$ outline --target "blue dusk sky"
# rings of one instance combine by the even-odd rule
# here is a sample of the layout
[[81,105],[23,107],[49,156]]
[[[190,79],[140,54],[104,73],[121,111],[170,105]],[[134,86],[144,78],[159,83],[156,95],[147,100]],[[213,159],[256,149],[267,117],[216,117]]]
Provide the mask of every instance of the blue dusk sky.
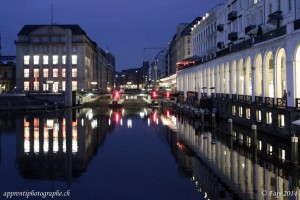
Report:
[[[198,16],[202,16],[216,5],[224,2],[225,4],[226,0],[0,0],[0,32],[2,39],[2,55],[15,55],[15,46],[14,42],[17,38],[18,33],[24,25],[31,24],[51,24],[51,18],[55,24],[77,24],[83,28],[87,34],[93,41],[97,42],[98,46],[105,50],[109,50],[116,58],[116,68],[118,71],[129,68],[140,67],[144,60],[151,61],[156,54],[158,53],[159,49],[150,49],[144,50],[144,48],[162,48],[167,47],[176,31],[176,26],[180,23],[190,23]],[[51,15],[51,7],[53,7],[53,15]]]

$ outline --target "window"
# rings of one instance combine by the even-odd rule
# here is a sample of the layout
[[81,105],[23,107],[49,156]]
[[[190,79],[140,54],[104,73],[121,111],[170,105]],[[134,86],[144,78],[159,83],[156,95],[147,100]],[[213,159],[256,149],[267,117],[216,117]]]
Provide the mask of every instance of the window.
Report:
[[66,77],[66,69],[62,69],[62,77]]
[[34,91],[38,91],[39,89],[39,83],[40,82],[36,81],[34,83]]
[[77,55],[72,55],[72,63],[73,65],[77,65]]
[[77,77],[77,69],[74,69],[73,67],[72,72],[72,77]]
[[76,91],[77,89],[77,81],[72,81],[72,91]]
[[29,69],[24,69],[24,78],[29,78]]
[[29,81],[25,81],[24,84],[24,90],[27,91],[29,90]]
[[282,128],[285,126],[285,118],[283,114],[278,114],[278,125],[281,129]]
[[266,123],[268,124],[272,124],[272,112],[267,112],[266,115]]
[[59,69],[55,68],[53,70],[53,77],[58,77],[58,70]]
[[48,65],[49,64],[49,60],[48,55],[43,55],[43,63],[44,65]]
[[48,76],[48,69],[43,69],[43,77],[47,78]]
[[239,117],[243,117],[243,107],[241,106],[239,106]]
[[232,106],[232,115],[236,115],[236,106]]
[[57,65],[58,63],[58,55],[53,55],[53,60],[52,61],[53,65]]
[[62,58],[62,64],[64,64],[65,66],[66,62],[66,55],[63,55]]
[[249,119],[250,119],[251,115],[251,111],[250,108],[246,108],[246,118]]
[[66,85],[64,80],[63,82],[62,80],[62,91],[65,91],[65,85]]
[[29,55],[25,55],[24,58],[24,65],[29,65],[30,57]]
[[36,65],[39,65],[39,56],[38,55],[34,55],[33,58],[34,59],[34,63],[32,64]]
[[256,120],[257,122],[261,122],[261,110],[256,110]]
[[40,77],[39,76],[39,69],[34,69],[34,78]]

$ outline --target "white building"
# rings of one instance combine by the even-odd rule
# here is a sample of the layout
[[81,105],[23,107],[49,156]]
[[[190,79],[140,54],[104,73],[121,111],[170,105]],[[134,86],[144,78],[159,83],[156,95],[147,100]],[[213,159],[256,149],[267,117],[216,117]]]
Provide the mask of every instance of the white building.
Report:
[[[286,134],[289,127],[288,119],[292,121],[299,118],[300,98],[300,46],[300,17],[299,13],[300,1],[282,1],[260,0],[244,1],[230,0],[223,7],[219,9],[216,15],[217,19],[217,46],[219,46],[215,53],[217,57],[199,61],[197,66],[188,67],[182,70],[177,73],[177,86],[178,91],[183,91],[186,99],[187,91],[197,90],[200,98],[210,97],[214,99],[214,104],[223,118],[231,117],[245,124],[257,123],[262,130],[271,131],[275,129]],[[194,39],[198,35],[193,35]]]

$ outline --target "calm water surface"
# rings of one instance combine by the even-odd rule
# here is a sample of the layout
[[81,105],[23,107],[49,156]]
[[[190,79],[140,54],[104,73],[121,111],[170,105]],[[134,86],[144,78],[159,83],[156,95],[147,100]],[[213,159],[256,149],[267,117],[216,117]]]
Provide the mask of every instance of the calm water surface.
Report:
[[82,109],[76,111],[52,113],[6,113],[1,115],[0,148],[0,194],[7,192],[39,191],[43,192],[58,191],[65,192],[69,190],[71,195],[70,199],[203,199],[206,194],[200,191],[192,179],[191,171],[182,164],[178,156],[181,149],[177,146],[176,119],[169,117],[167,123],[159,114],[146,109],[124,110],[117,111],[93,109]]

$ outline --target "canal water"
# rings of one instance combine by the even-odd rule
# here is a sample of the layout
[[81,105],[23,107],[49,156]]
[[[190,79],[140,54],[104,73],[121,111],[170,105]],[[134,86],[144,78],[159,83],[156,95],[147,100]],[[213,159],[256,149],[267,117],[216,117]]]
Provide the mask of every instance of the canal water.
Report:
[[25,199],[20,197],[25,194],[31,197],[48,193],[54,195],[54,198],[69,199],[163,199],[295,199],[299,199],[299,167],[293,163],[299,159],[290,140],[267,136],[259,132],[254,139],[250,129],[243,127],[234,126],[232,134],[228,134],[228,122],[218,121],[215,129],[208,126],[210,119],[206,119],[205,123],[198,120],[192,120],[176,115],[170,110],[152,110],[145,108],[112,110],[104,109],[85,108],[58,112],[0,113],[0,193],[3,198],[11,192],[22,192],[15,195],[14,199]]

